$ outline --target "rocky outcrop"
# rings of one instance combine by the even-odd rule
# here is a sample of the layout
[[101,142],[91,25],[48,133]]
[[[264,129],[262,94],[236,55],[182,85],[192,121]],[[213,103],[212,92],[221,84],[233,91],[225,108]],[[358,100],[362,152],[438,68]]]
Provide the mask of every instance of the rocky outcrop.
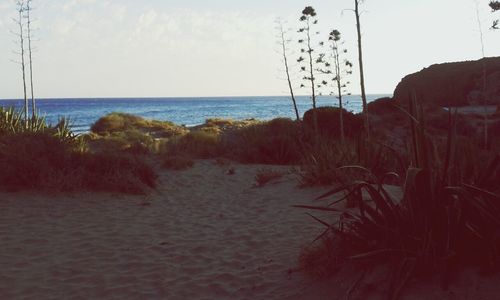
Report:
[[[400,106],[406,106],[408,102],[409,93],[415,93],[419,102],[429,106],[438,106],[442,107],[453,106],[479,105],[484,103],[484,98],[487,104],[500,104],[500,57],[493,57],[474,61],[458,62],[433,65],[419,72],[406,76],[398,85],[394,93],[394,99]],[[486,88],[483,99],[483,67],[486,75]]]

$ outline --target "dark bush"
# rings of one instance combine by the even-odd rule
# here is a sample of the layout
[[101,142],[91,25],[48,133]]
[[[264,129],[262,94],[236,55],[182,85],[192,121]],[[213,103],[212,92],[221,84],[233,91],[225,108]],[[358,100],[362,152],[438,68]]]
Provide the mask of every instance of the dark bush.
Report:
[[143,193],[155,186],[156,175],[151,167],[136,157],[129,155],[119,155],[111,153],[104,153],[94,154],[80,151],[72,144],[46,132],[31,133],[27,132],[18,134],[4,135],[0,137],[0,188],[10,191],[25,190],[70,191],[84,190],[133,193]]
[[[322,135],[334,138],[340,138],[340,109],[335,107],[321,107],[316,109],[317,112],[318,128]],[[343,115],[345,136],[353,138],[358,137],[363,128],[363,121],[361,117],[343,109]],[[313,110],[311,109],[304,114],[303,122],[310,129],[314,128],[313,117]]]
[[85,153],[77,154],[72,157],[73,161],[68,162],[74,164],[82,169],[82,188],[88,190],[106,192],[117,192],[135,194],[144,194],[151,188],[155,188],[157,176],[153,168],[142,160],[135,156],[129,155],[118,155],[107,153],[99,153],[95,154]]
[[223,151],[220,141],[219,131],[215,130],[210,130],[201,129],[197,130],[194,130],[185,135],[171,139],[165,146],[164,152],[169,155],[179,155],[183,156],[188,155],[198,158],[203,158],[203,159],[216,157],[221,155]]
[[245,163],[280,164],[282,165],[299,163],[301,159],[300,134],[300,124],[290,119],[284,118],[279,118],[273,120],[252,125],[237,129],[226,133],[222,136],[222,140],[227,156],[235,160]]
[[[72,149],[68,144],[62,142],[57,138],[49,134],[43,133],[30,133],[29,132],[10,135],[5,135],[0,138],[0,185],[7,189],[41,188],[48,176],[58,176],[58,174],[50,174],[55,170],[61,171],[69,168],[64,163],[70,159]],[[55,181],[55,178],[50,179]]]

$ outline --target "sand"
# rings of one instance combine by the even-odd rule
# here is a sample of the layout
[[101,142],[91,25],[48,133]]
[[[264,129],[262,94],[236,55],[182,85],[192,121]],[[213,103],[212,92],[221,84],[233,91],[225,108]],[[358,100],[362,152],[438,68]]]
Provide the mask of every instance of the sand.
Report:
[[[323,192],[325,188],[298,188],[295,175],[290,174],[261,188],[253,188],[255,175],[262,166],[234,165],[235,175],[227,175],[228,166],[217,165],[211,160],[196,161],[194,168],[184,171],[165,171],[161,172],[159,189],[148,196],[131,196],[87,193],[67,195],[0,194],[0,299],[345,299],[347,292],[360,275],[355,270],[345,270],[332,279],[315,281],[296,271],[298,254],[322,229],[299,209],[291,208],[292,204],[305,204]],[[498,291],[493,280],[484,283],[474,275],[461,279],[466,287],[459,290],[444,291],[431,285],[411,284],[406,299],[488,299]],[[374,270],[367,274],[350,299],[383,299],[388,276]],[[288,172],[289,167],[273,167],[273,169]]]
[[[179,172],[165,171],[161,174],[159,188],[149,196],[131,196],[103,194],[78,194],[62,196],[39,196],[31,194],[2,194],[0,199],[0,299],[276,299],[295,298],[301,291],[299,276],[289,276],[288,270],[295,267],[300,248],[320,230],[302,211],[289,206],[318,196],[318,189],[298,189],[292,174],[262,188],[253,188],[254,176],[261,166],[234,166],[235,175],[226,175],[229,166],[216,166],[213,161],[198,161],[193,169]],[[276,170],[289,171],[287,167],[275,167]]]

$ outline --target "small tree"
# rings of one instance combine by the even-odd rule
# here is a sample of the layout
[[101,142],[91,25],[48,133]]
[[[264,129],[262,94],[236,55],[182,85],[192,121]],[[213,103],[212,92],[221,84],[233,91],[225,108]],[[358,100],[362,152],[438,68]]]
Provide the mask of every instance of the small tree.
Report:
[[[340,130],[341,140],[343,144],[345,141],[345,134],[343,116],[343,95],[350,95],[347,90],[347,85],[351,82],[345,81],[345,77],[352,74],[352,70],[353,64],[349,60],[341,58],[341,55],[347,53],[347,49],[340,49],[340,47],[343,43],[341,40],[341,33],[336,29],[329,33],[329,38],[331,54],[331,57],[333,61],[333,72],[329,70],[332,66],[329,62],[325,62],[325,66],[328,70],[326,73],[335,75],[332,79],[337,90],[336,97],[337,97],[340,111]],[[322,84],[327,84],[326,80]],[[335,93],[333,92],[330,94],[335,95]]]
[[23,93],[24,97],[24,106],[23,110],[24,114],[25,128],[28,128],[28,105],[27,92],[26,81],[25,58],[25,25],[23,21],[24,17],[25,5],[25,0],[17,0],[16,5],[17,19],[12,19],[18,27],[18,32],[14,33],[19,39],[20,53],[15,52],[20,55],[21,59],[20,63],[22,72]]
[[[307,6],[302,12],[300,20],[304,25],[300,28],[298,32],[303,34],[305,38],[298,40],[299,44],[303,45],[300,52],[306,56],[306,59],[301,55],[297,61],[301,63],[305,62],[305,66],[301,66],[301,71],[306,72],[306,75],[302,79],[310,85],[311,89],[311,95],[313,107],[313,120],[315,133],[318,134],[318,124],[316,108],[317,109],[315,77],[315,70],[314,66],[315,62],[321,61],[322,57],[320,55],[316,60],[312,58],[315,50],[313,47],[313,34],[317,35],[320,33],[313,31],[313,26],[318,23],[316,12],[312,6]],[[302,83],[301,87],[305,87],[307,85]]]
[[287,32],[284,28],[283,20],[279,19],[277,21],[277,27],[279,35],[278,37],[280,48],[281,46],[281,52],[286,75],[288,84],[289,90],[293,104],[294,109],[296,116],[297,121],[300,121],[300,116],[295,97],[292,83],[290,73],[290,69],[288,59],[289,50],[288,46],[291,41],[287,36]]

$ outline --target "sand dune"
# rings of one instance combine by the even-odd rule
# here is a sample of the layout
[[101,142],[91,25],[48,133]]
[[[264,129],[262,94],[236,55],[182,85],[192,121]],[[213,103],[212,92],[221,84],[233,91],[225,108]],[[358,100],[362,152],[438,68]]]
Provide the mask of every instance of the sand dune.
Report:
[[[228,166],[216,166],[213,161],[197,161],[195,168],[180,172],[166,171],[161,174],[159,190],[146,197],[101,194],[80,194],[61,196],[39,196],[31,194],[2,194],[0,198],[0,299],[344,299],[348,290],[359,275],[354,270],[347,270],[332,279],[316,282],[304,277],[300,272],[288,272],[296,267],[298,253],[321,229],[302,212],[289,206],[311,200],[326,189],[298,189],[294,175],[288,175],[278,181],[260,188],[253,188],[254,176],[261,166],[234,165],[235,175],[226,175]],[[443,291],[429,286],[425,289],[410,286],[408,299],[464,299],[481,283],[475,282],[472,288],[467,285],[458,292]],[[350,299],[382,299],[387,276],[371,272]],[[494,295],[495,289],[482,288],[486,295]],[[273,167],[284,172],[290,170],[285,167]]]

